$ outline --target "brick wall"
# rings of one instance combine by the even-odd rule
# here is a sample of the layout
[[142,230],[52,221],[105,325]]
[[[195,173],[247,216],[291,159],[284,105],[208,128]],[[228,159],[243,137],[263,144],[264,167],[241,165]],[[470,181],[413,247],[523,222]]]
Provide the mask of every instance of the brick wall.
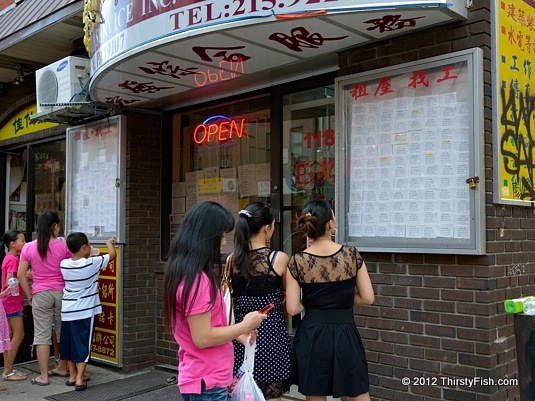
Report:
[[161,184],[161,115],[128,112],[127,116],[126,189],[126,243],[124,247],[123,262],[124,271],[123,276],[123,362],[126,370],[133,371],[153,366],[155,362],[156,317],[161,304],[156,302],[156,284],[155,270],[160,260],[160,242],[161,220],[160,204]]
[[[494,205],[492,201],[492,162],[491,58],[490,13],[488,1],[475,0],[467,21],[448,25],[360,47],[341,53],[339,59],[341,76],[375,69],[480,46],[484,50],[485,117],[485,176],[483,182],[486,192],[487,256],[398,254],[368,253],[364,255],[376,293],[375,306],[358,308],[356,319],[365,344],[369,364],[372,400],[386,400],[428,401],[449,400],[486,401],[519,400],[519,389],[514,386],[466,386],[444,385],[405,386],[401,382],[402,377],[499,378],[517,377],[513,316],[503,313],[503,300],[523,294],[535,294],[535,280],[529,276],[535,271],[533,251],[535,247],[535,214],[531,208]],[[499,229],[504,229],[502,238]]]

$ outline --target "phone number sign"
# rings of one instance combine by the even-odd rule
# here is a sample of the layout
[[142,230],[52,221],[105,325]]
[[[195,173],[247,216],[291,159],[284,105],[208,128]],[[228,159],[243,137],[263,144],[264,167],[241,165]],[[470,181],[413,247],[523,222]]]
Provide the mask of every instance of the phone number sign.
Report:
[[[120,333],[119,335],[122,322],[120,321],[122,302],[120,287],[121,260],[119,249],[117,249],[117,258],[109,264],[105,269],[101,270],[99,277],[99,294],[103,312],[95,317],[95,326],[91,348],[91,357],[100,361],[118,366],[121,366],[120,353],[121,346]],[[106,247],[98,247],[102,255],[108,253]]]

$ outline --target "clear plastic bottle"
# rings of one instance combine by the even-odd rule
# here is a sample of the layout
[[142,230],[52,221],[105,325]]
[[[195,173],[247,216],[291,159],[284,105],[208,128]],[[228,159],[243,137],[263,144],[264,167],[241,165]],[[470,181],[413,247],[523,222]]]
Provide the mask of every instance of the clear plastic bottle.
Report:
[[524,314],[529,315],[535,315],[535,298],[533,297],[531,297],[523,302],[523,310]]
[[12,277],[7,281],[8,287],[9,285],[12,289],[11,295],[14,296],[18,296],[19,294],[19,282],[17,278],[13,277]]

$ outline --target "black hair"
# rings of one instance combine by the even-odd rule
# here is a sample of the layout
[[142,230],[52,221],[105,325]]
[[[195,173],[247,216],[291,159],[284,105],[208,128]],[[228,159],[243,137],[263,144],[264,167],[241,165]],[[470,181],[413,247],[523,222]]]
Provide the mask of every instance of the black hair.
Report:
[[38,236],[37,241],[37,246],[38,252],[42,260],[46,259],[50,238],[53,234],[55,224],[59,225],[61,220],[56,212],[43,212],[39,217],[37,227],[37,232]]
[[333,213],[329,202],[322,200],[314,200],[306,203],[298,220],[296,226],[296,230],[301,231],[309,237],[315,239],[325,235],[328,222],[334,218]]
[[85,233],[79,232],[73,232],[67,236],[66,241],[67,246],[70,252],[74,254],[78,252],[81,248],[84,245],[89,244],[89,241]]
[[249,282],[253,276],[250,270],[250,254],[251,248],[250,244],[251,236],[258,233],[264,225],[270,225],[274,220],[274,215],[271,208],[267,205],[261,202],[254,202],[249,204],[242,210],[238,214],[238,219],[236,223],[235,236],[235,242],[234,251],[232,257],[232,261],[233,265],[238,267],[241,275]]
[[[200,274],[205,273],[211,282],[212,286],[211,297],[211,308],[215,303],[219,285],[214,269],[215,265],[221,266],[221,242],[223,234],[231,231],[234,227],[234,218],[224,207],[215,202],[205,201],[196,205],[189,210],[171,243],[166,268],[164,284],[164,312],[165,324],[167,328],[174,324],[177,302],[180,302],[184,316],[188,315],[191,310],[197,296]],[[176,295],[178,287],[183,282],[182,298],[178,300]],[[197,281],[197,287],[193,290],[193,284]]]
[[9,230],[4,233],[4,234],[2,238],[2,245],[0,248],[0,265],[4,258],[5,258],[6,254],[5,248],[9,249],[9,244],[12,242],[16,242],[18,238],[18,235],[22,233],[21,231],[15,230]]

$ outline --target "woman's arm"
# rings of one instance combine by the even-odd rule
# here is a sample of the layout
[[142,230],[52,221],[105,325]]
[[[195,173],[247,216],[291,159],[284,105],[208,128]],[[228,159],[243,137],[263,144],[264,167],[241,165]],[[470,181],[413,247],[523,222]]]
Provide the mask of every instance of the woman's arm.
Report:
[[212,327],[211,322],[211,310],[200,314],[192,315],[187,317],[193,342],[200,349],[224,344],[235,339],[241,335],[247,334],[257,328],[267,316],[259,313],[256,311],[248,313],[244,318],[242,322],[230,326]]
[[285,273],[286,279],[286,286],[285,290],[286,294],[286,308],[288,313],[293,316],[298,314],[305,310],[305,308],[301,300],[301,289],[298,282],[297,282],[288,269],[287,268]]
[[356,292],[354,296],[354,305],[357,306],[369,305],[373,304],[374,300],[374,292],[365,262],[362,262],[361,268],[357,270],[356,281]]
[[31,289],[26,276],[27,271],[29,267],[29,263],[26,261],[20,261],[19,264],[18,270],[17,277],[19,281],[19,284],[23,290],[30,304],[32,303],[32,296]]

